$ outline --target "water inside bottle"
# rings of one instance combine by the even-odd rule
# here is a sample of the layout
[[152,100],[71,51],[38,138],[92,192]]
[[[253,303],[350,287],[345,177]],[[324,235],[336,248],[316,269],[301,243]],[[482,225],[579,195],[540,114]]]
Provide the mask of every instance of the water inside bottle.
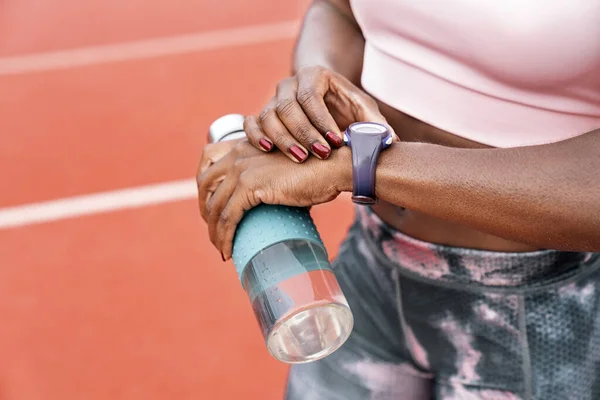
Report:
[[345,298],[329,263],[325,249],[306,240],[293,240],[276,244],[267,248],[254,257],[244,272],[243,283],[251,302],[269,351],[275,358],[288,363],[299,363],[312,361],[325,357],[340,347],[348,337],[353,327],[353,317]]

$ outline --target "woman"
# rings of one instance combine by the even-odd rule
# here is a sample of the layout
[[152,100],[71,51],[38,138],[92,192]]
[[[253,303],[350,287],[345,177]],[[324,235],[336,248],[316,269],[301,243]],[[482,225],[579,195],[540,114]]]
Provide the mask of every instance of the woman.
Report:
[[295,51],[293,75],[278,84],[275,96],[259,116],[246,117],[247,141],[206,146],[198,171],[200,209],[209,226],[210,238],[226,260],[231,256],[232,236],[244,211],[260,203],[309,206],[329,201],[352,188],[351,150],[342,144],[342,130],[355,121],[373,121],[389,125],[398,138],[377,162],[375,191],[380,203],[373,207],[357,206],[357,218],[333,266],[355,316],[355,328],[348,342],[332,355],[318,362],[291,367],[287,399],[596,399],[600,396],[600,182],[600,3],[596,0],[571,2],[517,1],[489,2],[419,2],[380,0],[316,0],[307,12]]

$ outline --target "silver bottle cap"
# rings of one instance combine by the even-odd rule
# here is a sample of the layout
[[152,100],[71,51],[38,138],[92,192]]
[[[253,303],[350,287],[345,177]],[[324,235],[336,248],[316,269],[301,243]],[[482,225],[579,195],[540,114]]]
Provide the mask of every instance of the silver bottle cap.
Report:
[[245,137],[245,133],[243,130],[244,116],[240,114],[228,114],[219,118],[212,123],[209,128],[209,142],[213,143],[226,140],[232,140]]

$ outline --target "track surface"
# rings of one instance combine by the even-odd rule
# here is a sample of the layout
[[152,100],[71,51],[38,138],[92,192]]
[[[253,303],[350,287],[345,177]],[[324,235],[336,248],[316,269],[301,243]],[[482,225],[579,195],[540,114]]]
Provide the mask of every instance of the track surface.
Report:
[[[0,400],[213,399],[273,400],[282,398],[287,367],[268,356],[249,305],[230,263],[223,264],[210,242],[195,205],[193,175],[210,121],[228,112],[256,113],[273,92],[276,82],[288,73],[292,41],[307,1],[182,0],[175,3],[164,0],[56,0],[48,3],[34,0],[3,0],[0,4],[0,266]],[[314,209],[313,214],[332,257],[350,222],[353,210],[346,197]]]

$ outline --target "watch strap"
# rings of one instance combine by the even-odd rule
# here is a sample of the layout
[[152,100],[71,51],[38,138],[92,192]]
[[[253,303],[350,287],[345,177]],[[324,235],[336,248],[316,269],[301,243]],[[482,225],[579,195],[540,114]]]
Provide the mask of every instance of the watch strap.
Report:
[[382,149],[382,142],[380,134],[358,134],[352,135],[351,139],[353,178],[353,192],[352,199],[354,203],[366,205],[373,205],[377,203],[377,199],[375,193],[375,179],[378,157]]

